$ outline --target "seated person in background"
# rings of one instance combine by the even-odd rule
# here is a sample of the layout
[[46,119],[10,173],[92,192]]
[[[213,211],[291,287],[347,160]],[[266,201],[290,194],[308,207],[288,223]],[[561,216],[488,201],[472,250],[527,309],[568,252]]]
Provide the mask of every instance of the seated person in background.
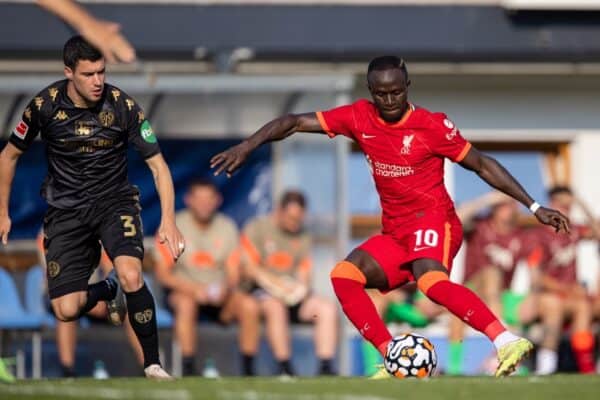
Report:
[[[186,251],[175,263],[166,246],[156,241],[157,253],[155,271],[158,281],[165,287],[167,302],[175,315],[175,334],[183,355],[183,375],[196,375],[195,358],[197,343],[196,327],[199,317],[226,324],[236,320],[240,323],[239,344],[242,353],[252,358],[257,353],[259,336],[259,312],[256,300],[237,289],[239,281],[239,234],[235,224],[230,218],[217,211],[223,201],[215,183],[206,179],[195,179],[190,183],[184,199],[186,209],[177,213],[176,222],[186,242]],[[245,363],[243,373],[250,376],[254,373],[252,366]]]
[[258,217],[248,222],[243,231],[242,244],[244,251],[245,276],[250,280],[250,291],[260,303],[260,308],[266,320],[266,329],[267,337],[275,358],[279,362],[281,373],[285,375],[294,375],[290,360],[291,354],[290,331],[289,326],[290,322],[315,322],[314,339],[316,354],[320,361],[319,374],[333,374],[332,361],[335,353],[337,338],[337,310],[333,301],[310,293],[311,281],[311,246],[309,234],[303,229],[307,201],[302,193],[295,191],[288,191],[283,194],[275,211],[272,215]]
[[573,205],[577,203],[587,218],[587,226],[574,226],[570,234],[560,235],[554,235],[552,230],[541,226],[533,228],[536,245],[531,260],[539,267],[541,274],[541,292],[546,293],[552,293],[560,297],[560,301],[553,305],[552,311],[555,321],[553,325],[554,329],[547,330],[546,335],[554,338],[553,347],[539,349],[538,362],[542,363],[542,373],[551,373],[557,370],[558,362],[557,349],[565,319],[571,321],[571,345],[574,353],[578,368],[581,373],[591,373],[595,372],[594,357],[594,350],[595,340],[591,330],[592,310],[587,291],[583,285],[578,282],[576,269],[577,259],[577,243],[584,238],[599,238],[599,230],[591,214],[581,201],[575,197],[569,188],[561,186],[550,189],[548,193],[550,205],[566,215],[570,214]]
[[[61,370],[62,377],[73,377],[77,376],[75,369],[75,359],[79,321],[62,321],[56,318],[56,342]],[[99,302],[85,315],[94,320],[106,320],[115,325],[123,324],[129,342],[134,352],[139,365],[143,367],[143,355],[141,347],[131,326],[128,319],[123,315],[109,314],[106,302]],[[98,267],[92,275],[89,282],[91,284],[104,280],[113,270],[113,264],[103,249],[99,261]],[[44,253],[42,232],[40,232],[37,242],[38,252],[41,265],[43,265],[47,274],[46,261]],[[49,302],[48,306],[49,312],[54,312]],[[122,296],[116,296],[117,300]],[[119,309],[124,309],[124,307],[119,307]]]

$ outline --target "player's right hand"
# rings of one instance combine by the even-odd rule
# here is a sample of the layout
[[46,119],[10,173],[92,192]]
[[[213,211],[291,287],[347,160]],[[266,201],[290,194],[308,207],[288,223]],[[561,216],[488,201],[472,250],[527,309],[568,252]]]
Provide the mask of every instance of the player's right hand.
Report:
[[570,233],[570,224],[569,219],[560,212],[556,210],[544,207],[540,207],[535,213],[536,218],[543,224],[553,226],[556,232],[561,232]]
[[225,171],[229,178],[233,172],[240,168],[252,151],[249,145],[245,140],[237,145],[233,146],[226,150],[212,157],[210,161],[210,168],[215,170],[214,175],[216,176]]
[[5,246],[8,242],[8,235],[10,231],[11,227],[11,220],[9,216],[7,215],[4,215],[0,216],[0,237],[2,242]]

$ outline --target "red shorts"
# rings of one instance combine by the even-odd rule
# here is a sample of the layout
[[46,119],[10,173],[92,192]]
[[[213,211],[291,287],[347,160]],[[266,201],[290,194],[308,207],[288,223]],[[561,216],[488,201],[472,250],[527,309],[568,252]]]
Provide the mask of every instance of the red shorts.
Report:
[[453,261],[460,247],[463,237],[462,225],[454,213],[445,214],[432,214],[420,219],[415,219],[409,224],[403,226],[392,233],[384,233],[372,237],[362,244],[358,248],[370,254],[385,272],[390,290],[407,283],[415,280],[410,267],[410,262],[419,259],[425,258],[437,260],[448,269],[449,274],[451,270]]

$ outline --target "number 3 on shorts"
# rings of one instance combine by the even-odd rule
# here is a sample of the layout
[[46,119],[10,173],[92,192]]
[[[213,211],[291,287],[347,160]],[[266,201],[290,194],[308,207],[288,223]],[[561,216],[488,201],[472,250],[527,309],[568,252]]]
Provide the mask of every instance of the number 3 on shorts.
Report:
[[432,229],[428,229],[424,230],[420,229],[414,232],[416,237],[415,248],[419,248],[424,246],[429,247],[436,247],[438,243],[439,236],[437,232]]
[[135,236],[137,232],[135,224],[133,223],[134,219],[132,216],[126,215],[119,216],[123,222],[123,226],[125,230],[124,233],[124,237],[131,237]]

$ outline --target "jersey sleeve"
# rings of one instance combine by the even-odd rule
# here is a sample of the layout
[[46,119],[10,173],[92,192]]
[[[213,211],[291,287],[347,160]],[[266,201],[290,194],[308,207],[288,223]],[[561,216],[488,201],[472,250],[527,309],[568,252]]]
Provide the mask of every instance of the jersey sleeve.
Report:
[[356,124],[355,111],[353,105],[345,105],[325,111],[318,111],[316,114],[323,131],[327,133],[328,136],[332,138],[338,135],[342,135],[351,138],[355,138],[354,133],[356,129]]
[[134,147],[142,157],[143,159],[147,159],[161,152],[156,136],[150,123],[146,118],[142,108],[132,99],[127,97],[123,100],[126,108],[126,131],[128,135],[128,141],[133,144]]
[[23,113],[20,120],[12,131],[9,140],[13,145],[22,151],[26,151],[28,149],[40,132],[44,122],[44,113],[47,109],[49,101],[40,94],[30,101]]
[[433,122],[432,126],[435,133],[431,137],[431,142],[429,145],[435,154],[443,157],[448,158],[454,162],[459,162],[463,160],[471,148],[471,144],[467,140],[463,138],[455,124],[442,113],[436,113],[432,115]]

